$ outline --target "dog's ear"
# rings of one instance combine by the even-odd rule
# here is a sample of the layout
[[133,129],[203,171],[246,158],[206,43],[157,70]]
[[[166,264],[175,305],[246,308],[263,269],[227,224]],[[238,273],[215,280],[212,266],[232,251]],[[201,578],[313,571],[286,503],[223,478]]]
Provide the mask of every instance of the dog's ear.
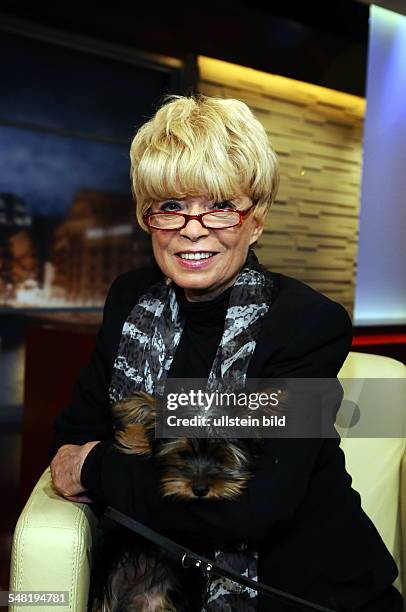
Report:
[[152,454],[152,446],[155,436],[155,418],[156,414],[155,399],[150,395],[144,392],[137,392],[137,393],[115,404],[112,409],[114,419],[115,437],[119,450],[129,454],[139,454],[148,455]]
[[146,429],[144,425],[140,423],[129,424],[124,430],[116,430],[115,437],[117,449],[127,454],[152,455],[152,446]]
[[118,428],[123,428],[131,424],[137,423],[141,423],[148,427],[152,423],[155,425],[156,406],[154,397],[144,392],[138,392],[133,395],[118,402],[112,407],[112,411],[115,424]]

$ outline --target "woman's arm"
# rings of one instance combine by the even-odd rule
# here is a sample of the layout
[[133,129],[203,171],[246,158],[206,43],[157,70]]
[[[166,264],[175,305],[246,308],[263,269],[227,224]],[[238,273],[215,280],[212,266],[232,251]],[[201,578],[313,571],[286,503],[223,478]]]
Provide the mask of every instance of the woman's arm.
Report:
[[135,302],[162,274],[155,268],[150,269],[131,271],[120,276],[114,281],[108,293],[104,308],[102,324],[96,338],[95,347],[89,362],[81,371],[73,389],[71,401],[55,422],[55,437],[50,448],[51,470],[55,489],[62,495],[70,498],[84,491],[80,478],[81,469],[89,451],[101,440],[110,440],[114,437],[108,393],[114,359],[119,345],[123,323]]

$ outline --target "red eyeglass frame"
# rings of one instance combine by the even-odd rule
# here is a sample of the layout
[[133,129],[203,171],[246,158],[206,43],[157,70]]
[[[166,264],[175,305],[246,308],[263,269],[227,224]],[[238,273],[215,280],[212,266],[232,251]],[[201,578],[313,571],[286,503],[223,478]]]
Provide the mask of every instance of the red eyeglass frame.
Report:
[[[239,214],[239,222],[238,224],[221,228],[214,228],[206,227],[202,221],[202,218],[206,215],[218,212],[224,212],[224,210],[216,209],[196,215],[190,215],[185,213],[168,211],[164,211],[152,213],[145,213],[143,216],[143,220],[150,229],[154,229],[160,231],[178,231],[185,228],[187,224],[190,220],[198,220],[205,229],[214,229],[216,230],[227,229],[241,226],[243,221],[247,215],[257,204],[255,201],[246,211],[233,210],[228,212],[234,212]],[[164,215],[173,215],[182,216],[184,219],[184,225],[178,228],[157,228],[149,225],[148,221],[150,217],[157,214]]]

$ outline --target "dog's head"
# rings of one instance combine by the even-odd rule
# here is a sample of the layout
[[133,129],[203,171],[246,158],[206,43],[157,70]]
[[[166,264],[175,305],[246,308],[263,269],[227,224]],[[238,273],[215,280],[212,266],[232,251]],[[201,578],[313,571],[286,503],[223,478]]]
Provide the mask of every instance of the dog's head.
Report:
[[230,440],[219,438],[177,438],[163,441],[157,448],[155,455],[160,465],[162,474],[161,480],[163,496],[173,496],[187,500],[200,499],[232,499],[241,494],[251,476],[254,461],[254,457],[250,450],[246,441]]

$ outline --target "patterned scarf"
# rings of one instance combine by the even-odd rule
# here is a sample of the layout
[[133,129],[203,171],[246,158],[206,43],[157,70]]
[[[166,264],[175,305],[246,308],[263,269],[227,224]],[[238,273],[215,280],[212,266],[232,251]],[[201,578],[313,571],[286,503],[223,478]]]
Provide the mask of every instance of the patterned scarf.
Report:
[[[149,292],[143,295],[128,316],[124,324],[109,391],[110,400],[112,404],[141,390],[154,395],[162,395],[167,377],[185,324],[178,305],[175,292],[170,281],[161,280],[150,288]],[[219,390],[237,385],[238,389],[244,386],[248,365],[255,348],[262,322],[262,318],[267,312],[271,303],[272,277],[259,263],[254,252],[250,249],[245,263],[236,280],[232,289],[222,337],[209,375],[208,386],[210,390]]]
[[[168,280],[161,280],[150,288],[140,299],[128,316],[124,324],[109,391],[110,400],[112,404],[141,390],[153,395],[163,395],[166,381],[185,323],[179,308],[172,282]],[[273,284],[271,274],[261,266],[254,252],[250,249],[245,263],[232,288],[223,333],[208,379],[207,387],[208,391],[243,388],[249,363],[255,348],[262,324],[262,319],[270,307]],[[237,610],[236,603],[245,601],[243,610],[254,610],[257,599],[255,591],[218,578],[211,583],[204,608],[205,612],[217,610]],[[257,555],[256,551],[235,552],[215,551],[216,562],[256,580]]]

